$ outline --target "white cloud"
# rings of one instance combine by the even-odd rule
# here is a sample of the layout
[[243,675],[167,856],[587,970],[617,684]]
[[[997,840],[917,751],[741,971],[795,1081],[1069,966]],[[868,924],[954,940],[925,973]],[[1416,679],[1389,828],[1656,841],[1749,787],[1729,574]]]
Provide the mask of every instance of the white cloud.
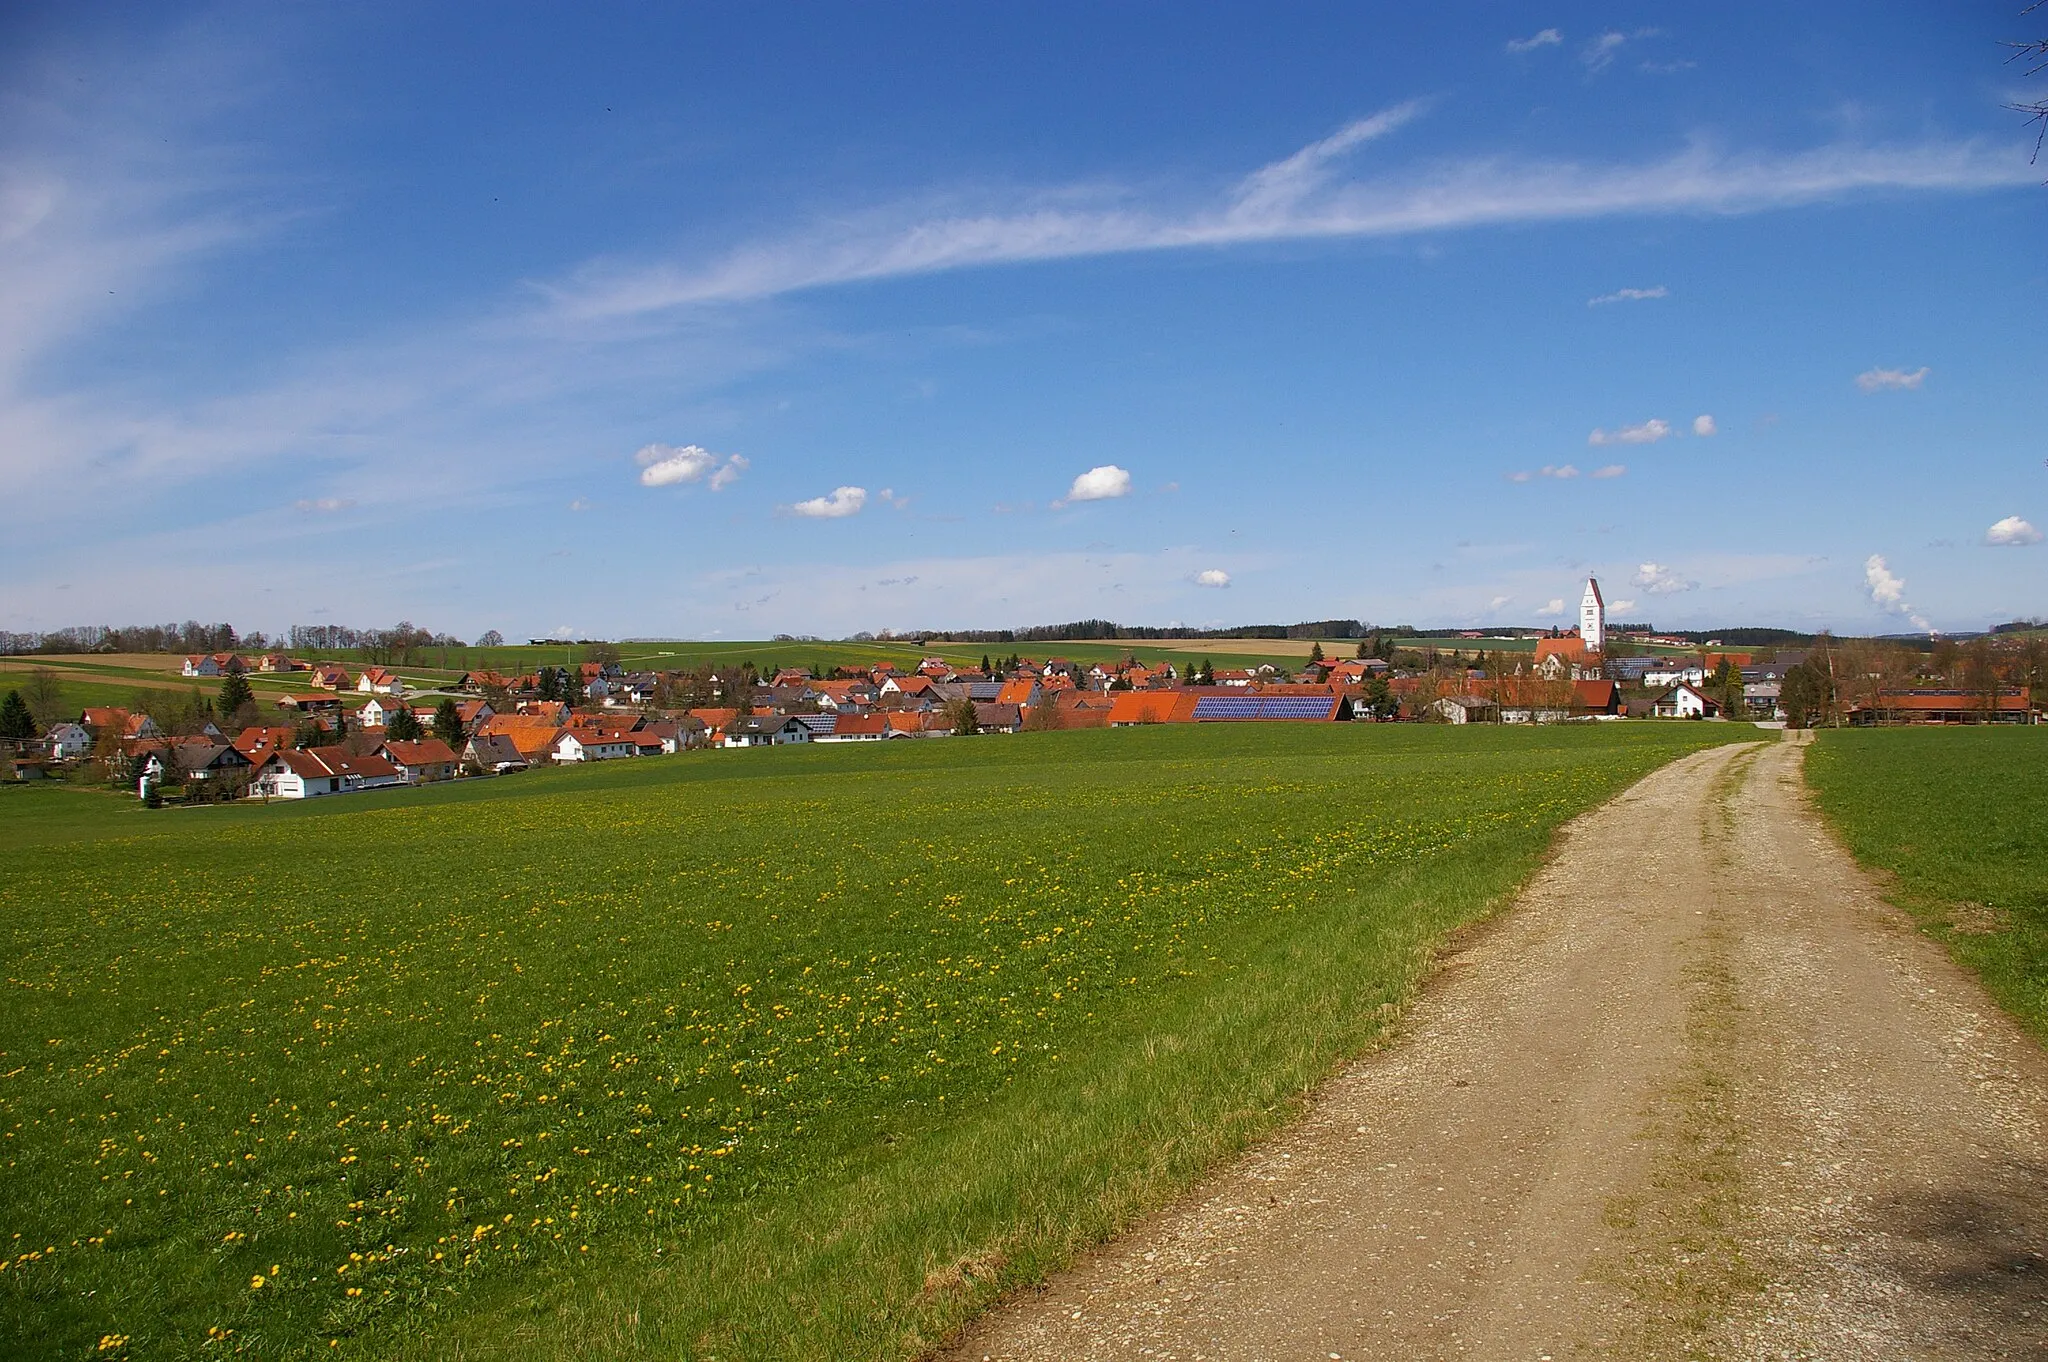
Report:
[[1926,365],[1916,370],[1909,372],[1902,369],[1890,369],[1875,367],[1858,375],[1854,381],[1862,392],[1871,393],[1887,390],[1918,390],[1931,370]]
[[1932,632],[1934,627],[1905,600],[1906,583],[1889,570],[1886,559],[1880,554],[1871,554],[1865,564],[1866,586],[1872,602],[1884,611],[1905,616],[1919,629]]
[[1696,589],[1700,583],[1684,578],[1668,566],[1652,562],[1645,562],[1640,565],[1632,580],[1636,586],[1652,595],[1662,595],[1682,593]]
[[1695,417],[1692,423],[1692,431],[1695,436],[1704,437],[1710,437],[1716,435],[1718,429],[1714,417],[1708,414],[1702,414]]
[[1207,569],[1196,574],[1193,580],[1197,586],[1216,588],[1228,588],[1231,584],[1231,577],[1227,572],[1219,569]]
[[1405,173],[1340,181],[1334,174],[1340,156],[1413,120],[1422,108],[1413,101],[1364,119],[1246,176],[1219,200],[1180,208],[1148,209],[1123,190],[1060,188],[1028,196],[1016,205],[935,217],[916,209],[836,215],[831,232],[749,244],[707,264],[630,266],[595,261],[550,290],[559,318],[571,321],[631,316],[690,306],[761,298],[836,284],[1010,263],[1284,240],[1399,235],[1494,225],[1646,214],[1758,212],[1878,190],[1964,191],[2034,184],[2032,169],[2001,146],[1971,142],[1884,146],[1837,143],[1787,155],[1726,153],[1701,140],[1659,161],[1622,165],[1506,160],[1490,153],[1462,161],[1433,161]]
[[1503,607],[1512,602],[1513,597],[1508,595],[1496,595],[1489,600],[1488,611],[1493,612],[1498,611]]
[[1591,71],[1597,72],[1606,68],[1614,59],[1618,51],[1627,40],[1625,35],[1619,32],[1610,31],[1602,34],[1587,44],[1581,53],[1581,59]]
[[1549,46],[1555,46],[1562,43],[1562,34],[1558,28],[1546,28],[1526,38],[1509,40],[1506,44],[1506,51],[1512,54],[1522,54]]
[[1540,617],[1550,617],[1561,616],[1565,610],[1565,601],[1561,598],[1553,598],[1544,606],[1535,612]]
[[721,491],[733,484],[750,466],[749,459],[740,455],[732,455],[712,473],[707,485],[712,492]]
[[1638,603],[1632,599],[1626,600],[1617,600],[1608,604],[1608,610],[1617,617],[1626,612],[1633,611]]
[[593,504],[584,498],[577,498],[568,503],[567,509],[573,512],[581,512],[590,509]]
[[1648,444],[1660,441],[1672,433],[1668,422],[1654,418],[1637,425],[1623,427],[1610,431],[1597,427],[1589,434],[1588,444],[1595,447],[1619,444]]
[[1590,476],[1596,479],[1609,479],[1624,476],[1627,471],[1627,466],[1620,464],[1610,464],[1595,470]]
[[303,513],[328,514],[336,513],[353,508],[356,504],[355,500],[329,497],[314,499],[302,499],[294,502],[294,509]]
[[1666,286],[1659,285],[1649,288],[1624,288],[1588,300],[1588,307],[1600,306],[1620,302],[1659,299],[1669,296]]
[[1548,465],[1534,471],[1518,471],[1507,474],[1508,480],[1519,483],[1526,483],[1538,478],[1565,480],[1575,479],[1581,475],[1580,470],[1569,464],[1560,466]]
[[1096,466],[1076,477],[1061,504],[1123,497],[1131,491],[1132,480],[1129,471],[1117,465]]
[[1984,542],[1992,546],[2025,546],[2041,542],[2044,534],[2019,516],[2008,516],[1993,524],[1985,533]]
[[884,488],[875,494],[875,499],[879,502],[892,508],[900,510],[909,508],[911,498],[907,496],[897,496],[891,488]]
[[635,462],[641,466],[640,481],[642,485],[652,487],[698,482],[709,475],[709,490],[719,491],[730,485],[749,467],[748,461],[740,455],[721,456],[696,445],[677,447],[657,443],[644,446],[635,454]]
[[840,486],[827,496],[820,496],[793,504],[787,508],[788,514],[808,518],[841,518],[857,514],[867,502],[866,489],[855,486]]

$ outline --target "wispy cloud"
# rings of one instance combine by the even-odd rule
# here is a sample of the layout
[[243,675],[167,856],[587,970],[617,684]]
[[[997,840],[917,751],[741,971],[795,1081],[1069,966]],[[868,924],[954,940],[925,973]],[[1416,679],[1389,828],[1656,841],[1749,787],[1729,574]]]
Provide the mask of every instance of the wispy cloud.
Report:
[[1580,58],[1590,72],[1599,72],[1611,65],[1620,49],[1627,41],[1627,36],[1619,32],[1610,31],[1601,34],[1587,43],[1580,53]]
[[1611,431],[1597,427],[1589,434],[1588,445],[1596,447],[1614,445],[1630,445],[1651,444],[1662,440],[1672,433],[1669,423],[1661,419],[1654,418],[1640,424],[1618,428]]
[[1685,578],[1669,566],[1653,562],[1641,563],[1632,580],[1634,585],[1651,595],[1679,594],[1696,589],[1700,583]]
[[1610,464],[1593,471],[1590,476],[1595,479],[1610,479],[1625,476],[1627,472],[1627,466],[1620,464]]
[[2021,517],[2015,515],[2003,518],[1988,528],[1983,538],[1987,546],[2026,546],[2039,543],[2043,540],[2043,533]]
[[1512,39],[1505,44],[1506,51],[1512,54],[1523,54],[1546,47],[1560,45],[1563,40],[1561,31],[1556,28],[1546,28],[1526,38]]
[[1073,503],[1124,497],[1131,491],[1132,481],[1129,471],[1117,465],[1105,465],[1092,468],[1076,477],[1065,497],[1053,504],[1058,507]]
[[1622,288],[1610,293],[1598,296],[1588,300],[1588,306],[1593,307],[1628,301],[1638,301],[1666,298],[1669,292],[1665,286],[1659,285],[1648,288]]
[[300,499],[294,503],[294,509],[302,513],[321,514],[330,514],[337,513],[353,508],[357,503],[352,499],[325,497],[314,499]]
[[1570,464],[1564,465],[1546,465],[1539,469],[1512,472],[1506,475],[1509,481],[1519,483],[1527,483],[1540,478],[1564,480],[1571,480],[1580,476],[1580,470]]
[[1890,571],[1885,556],[1872,553],[1865,562],[1865,578],[1866,588],[1873,603],[1886,612],[1906,616],[1917,628],[1932,633],[1934,627],[1905,600],[1906,583]]
[[1857,387],[1865,393],[1874,393],[1887,390],[1918,390],[1931,371],[1926,365],[1912,371],[1874,367],[1858,375],[1855,380]]
[[1108,207],[1074,207],[1104,193],[1070,188],[1035,196],[1008,208],[934,215],[883,210],[837,217],[831,229],[746,245],[708,263],[631,265],[610,260],[594,261],[545,291],[565,323],[615,319],[697,305],[746,301],[836,284],[978,267],[1142,251],[1197,249],[1282,240],[1390,236],[1520,223],[1671,213],[1755,213],[1878,191],[1962,192],[2033,183],[2032,170],[2001,148],[1972,141],[1893,146],[1833,144],[1791,154],[1731,153],[1701,139],[1663,159],[1627,165],[1521,160],[1499,155],[1439,162],[1376,177],[1341,179],[1336,173],[1346,155],[1419,117],[1422,105],[1412,101],[1354,123],[1244,177],[1217,201],[1176,210],[1142,206],[1120,192]]

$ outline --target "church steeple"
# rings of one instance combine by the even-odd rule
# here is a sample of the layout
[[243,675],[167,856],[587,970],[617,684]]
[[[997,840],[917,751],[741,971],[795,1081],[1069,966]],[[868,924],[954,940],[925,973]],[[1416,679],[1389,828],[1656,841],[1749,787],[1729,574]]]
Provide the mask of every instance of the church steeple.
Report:
[[1589,577],[1581,601],[1579,615],[1579,631],[1582,642],[1589,653],[1605,654],[1605,623],[1604,602],[1596,579]]

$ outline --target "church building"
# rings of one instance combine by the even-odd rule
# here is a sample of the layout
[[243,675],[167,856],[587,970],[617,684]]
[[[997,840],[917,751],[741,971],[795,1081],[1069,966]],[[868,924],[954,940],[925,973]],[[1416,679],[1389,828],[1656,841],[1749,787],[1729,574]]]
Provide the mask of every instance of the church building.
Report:
[[1546,638],[1537,640],[1535,672],[1548,679],[1601,680],[1606,638],[1604,602],[1596,579],[1588,577],[1580,604],[1578,633],[1560,638]]

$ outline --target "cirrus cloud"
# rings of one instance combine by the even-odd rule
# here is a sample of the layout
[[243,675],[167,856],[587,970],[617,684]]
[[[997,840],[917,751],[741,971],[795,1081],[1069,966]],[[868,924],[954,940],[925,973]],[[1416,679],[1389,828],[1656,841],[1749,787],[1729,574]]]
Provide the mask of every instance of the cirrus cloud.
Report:
[[1628,301],[1638,301],[1660,299],[1669,296],[1666,286],[1659,285],[1648,288],[1639,288],[1627,287],[1589,299],[1587,305],[1593,307]]
[[1512,39],[1506,43],[1506,51],[1512,54],[1524,54],[1544,47],[1560,45],[1563,40],[1561,31],[1556,28],[1546,28],[1526,38]]
[[1875,367],[1858,375],[1855,380],[1857,387],[1866,394],[1889,390],[1918,390],[1931,370],[1926,366],[1913,371]]
[[1984,541],[1987,546],[2025,546],[2042,542],[2043,533],[2021,517],[2015,515],[2003,518],[1989,527],[1985,533]]
[[868,494],[864,488],[856,486],[840,486],[828,495],[816,497],[786,507],[787,514],[805,518],[841,518],[857,514],[865,505]]

